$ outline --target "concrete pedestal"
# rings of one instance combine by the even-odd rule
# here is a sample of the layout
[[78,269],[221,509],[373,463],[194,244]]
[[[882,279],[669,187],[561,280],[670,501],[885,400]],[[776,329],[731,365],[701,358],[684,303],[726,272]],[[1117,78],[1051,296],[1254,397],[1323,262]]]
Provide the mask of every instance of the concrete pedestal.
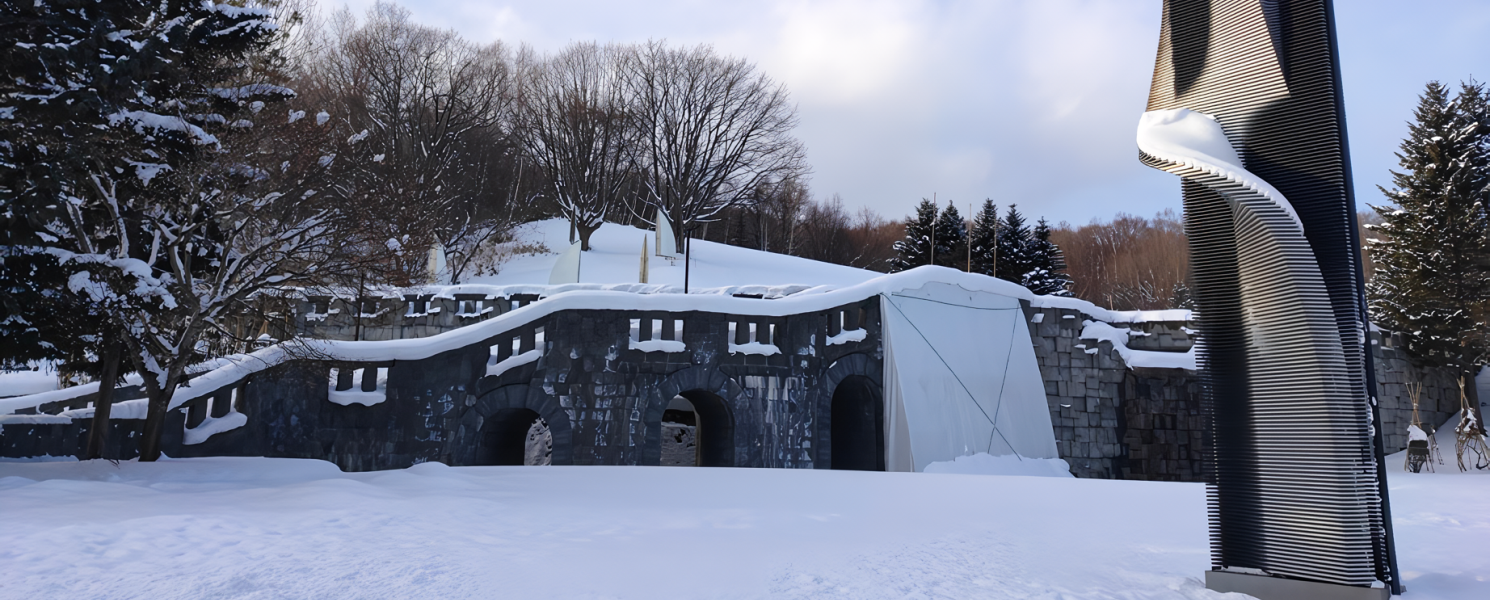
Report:
[[1263,600],[1389,600],[1391,594],[1388,588],[1371,588],[1340,585],[1222,571],[1207,571],[1206,576],[1206,587],[1211,590],[1224,593],[1235,592],[1247,594]]

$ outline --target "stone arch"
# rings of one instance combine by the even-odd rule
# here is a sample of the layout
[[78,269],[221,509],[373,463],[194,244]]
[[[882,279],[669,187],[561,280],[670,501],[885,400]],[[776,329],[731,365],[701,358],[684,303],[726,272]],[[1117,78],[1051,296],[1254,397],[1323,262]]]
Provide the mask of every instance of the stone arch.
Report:
[[[833,430],[833,399],[840,386],[848,379],[850,385],[868,386],[873,393],[873,398],[883,403],[883,362],[862,352],[845,356],[832,363],[822,377],[814,404],[815,418],[815,449],[814,468],[823,469],[832,468]],[[881,456],[884,448],[883,407],[880,411],[880,447]],[[878,464],[882,471],[884,463],[882,455]]]
[[713,419],[717,424],[722,419],[729,419],[727,443],[716,436],[713,441],[706,440],[708,433],[701,428],[701,441],[705,446],[702,450],[708,457],[703,461],[704,466],[749,466],[741,449],[748,442],[742,441],[749,433],[734,425],[735,418],[748,409],[743,388],[737,382],[715,369],[695,366],[682,369],[666,377],[642,396],[645,437],[639,464],[659,466],[661,458],[661,422],[664,411],[674,397],[682,395],[690,401],[698,412],[702,425]]
[[573,465],[572,438],[572,426],[568,412],[559,405],[555,397],[543,393],[542,389],[523,384],[505,386],[486,391],[471,400],[471,404],[452,439],[451,462],[457,465],[469,465],[478,464],[484,426],[492,419],[500,419],[517,411],[530,411],[543,419],[548,424],[552,437],[552,465]]

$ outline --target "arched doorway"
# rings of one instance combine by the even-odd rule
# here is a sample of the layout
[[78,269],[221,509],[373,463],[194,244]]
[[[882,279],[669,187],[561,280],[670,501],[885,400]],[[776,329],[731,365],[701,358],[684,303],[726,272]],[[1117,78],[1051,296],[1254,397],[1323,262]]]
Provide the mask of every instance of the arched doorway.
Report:
[[535,411],[524,408],[507,408],[498,410],[486,419],[481,430],[481,440],[478,448],[476,465],[530,466],[551,464],[552,436],[547,424]]
[[[662,453],[660,464],[667,466],[734,466],[735,460],[733,417],[725,401],[717,395],[703,390],[690,390],[682,392],[674,397],[663,412],[661,437]],[[691,449],[693,456],[687,456]]]
[[853,375],[844,378],[835,389],[832,397],[830,412],[831,468],[839,470],[885,471],[883,403],[879,386],[868,378],[860,375]]

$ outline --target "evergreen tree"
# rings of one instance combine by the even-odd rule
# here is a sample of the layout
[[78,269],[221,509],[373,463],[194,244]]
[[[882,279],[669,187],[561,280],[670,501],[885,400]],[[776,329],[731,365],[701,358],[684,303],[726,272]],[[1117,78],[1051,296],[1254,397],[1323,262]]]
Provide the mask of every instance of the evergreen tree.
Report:
[[1032,234],[1023,217],[1017,210],[1015,205],[1011,204],[1002,222],[998,227],[996,277],[1016,283],[1023,283],[1025,274],[1031,270],[1032,266],[1030,255]]
[[971,272],[993,276],[996,260],[998,220],[997,208],[990,199],[986,198],[974,220],[969,236],[969,243],[972,256]]
[[[0,30],[7,34],[0,61],[8,76],[0,86],[0,208],[11,226],[0,253],[9,277],[12,264],[38,268],[37,279],[8,278],[4,305],[44,300],[46,289],[62,289],[70,306],[85,306],[101,319],[79,319],[78,333],[103,330],[100,358],[121,344],[130,369],[143,374],[148,406],[140,447],[142,460],[156,459],[170,401],[188,366],[213,350],[210,341],[228,336],[228,321],[265,288],[318,282],[331,258],[349,254],[358,246],[338,238],[337,206],[300,175],[325,172],[344,151],[281,154],[291,138],[271,134],[319,130],[329,115],[306,119],[304,111],[265,110],[266,104],[294,97],[292,90],[249,77],[255,61],[272,41],[278,27],[268,9],[211,3],[98,0],[3,4]],[[37,327],[40,346],[73,332]],[[95,419],[107,419],[107,402],[101,397]]]
[[1047,221],[1041,217],[1033,231],[1028,253],[1030,268],[1023,277],[1021,284],[1036,294],[1068,297],[1072,295],[1070,291],[1071,281],[1064,271],[1066,267],[1061,251],[1050,239],[1051,231]]
[[937,218],[936,204],[925,198],[918,204],[915,218],[907,220],[905,237],[893,246],[897,254],[891,262],[891,272],[899,272],[930,264],[932,239]]
[[1490,252],[1486,252],[1490,236],[1485,202],[1490,198],[1490,141],[1484,88],[1473,82],[1463,84],[1456,98],[1451,102],[1447,86],[1431,81],[1423,93],[1398,156],[1401,171],[1393,171],[1393,189],[1381,189],[1395,207],[1373,207],[1385,222],[1371,227],[1387,239],[1371,241],[1371,253],[1377,269],[1368,290],[1372,316],[1379,325],[1405,335],[1409,355],[1421,365],[1453,368],[1471,379],[1475,368],[1486,360],[1489,348],[1483,323],[1490,314]]
[[953,204],[949,203],[936,220],[935,225],[935,239],[936,249],[935,264],[960,270],[966,270],[968,265],[968,238],[966,224]]

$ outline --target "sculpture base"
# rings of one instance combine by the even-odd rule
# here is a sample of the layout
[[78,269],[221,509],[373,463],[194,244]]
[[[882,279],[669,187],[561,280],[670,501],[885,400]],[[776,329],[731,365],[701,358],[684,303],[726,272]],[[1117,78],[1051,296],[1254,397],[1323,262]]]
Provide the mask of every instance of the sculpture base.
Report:
[[1223,571],[1206,571],[1206,588],[1222,593],[1233,592],[1247,594],[1263,600],[1388,600],[1391,595],[1388,588],[1370,588],[1341,585]]

